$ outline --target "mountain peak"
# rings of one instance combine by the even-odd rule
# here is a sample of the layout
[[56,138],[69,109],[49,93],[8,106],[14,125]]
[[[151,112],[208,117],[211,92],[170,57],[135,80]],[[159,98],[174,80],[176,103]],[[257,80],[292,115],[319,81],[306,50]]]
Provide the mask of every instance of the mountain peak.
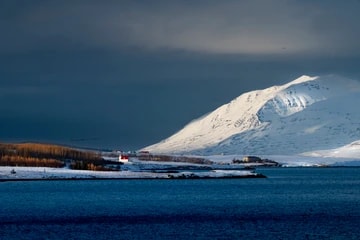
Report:
[[315,80],[319,78],[319,76],[313,76],[303,75],[298,78],[288,83],[288,85],[297,84],[301,83]]
[[212,112],[201,118],[191,122],[178,132],[161,142],[145,148],[147,150],[160,153],[190,153],[206,155],[213,154],[294,154],[332,147],[342,146],[360,139],[360,111],[352,105],[359,100],[360,86],[358,82],[333,75],[312,77],[304,75],[286,84],[245,93],[228,103],[221,106]]

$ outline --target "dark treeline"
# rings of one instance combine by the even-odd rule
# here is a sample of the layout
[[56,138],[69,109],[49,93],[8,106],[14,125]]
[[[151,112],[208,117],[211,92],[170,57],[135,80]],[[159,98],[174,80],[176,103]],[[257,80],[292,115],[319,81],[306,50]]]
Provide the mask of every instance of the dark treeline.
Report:
[[139,160],[145,161],[149,161],[168,162],[180,162],[198,164],[212,164],[213,162],[207,159],[198,157],[177,156],[160,155],[146,155],[142,156],[138,156]]
[[102,160],[101,156],[95,152],[87,151],[82,151],[66,147],[55,145],[42,144],[32,143],[26,143],[22,144],[0,144],[0,154],[2,155],[6,154],[11,156],[15,155],[18,156],[38,158],[51,158],[61,160],[71,159],[74,160]]
[[116,171],[116,169],[103,166],[105,165],[101,163],[95,163],[87,161],[72,161],[70,165],[70,167],[71,169],[82,170],[102,171]]
[[90,170],[111,170],[104,167],[106,163],[98,153],[90,151],[85,151],[77,150],[72,148],[55,145],[32,143],[25,143],[21,144],[0,144],[0,165],[5,166],[23,166],[46,167],[64,167],[66,163],[70,163],[69,167],[73,169]]
[[30,157],[16,156],[3,155],[1,156],[0,157],[0,165],[3,166],[13,166],[42,167],[52,167],[57,168],[64,167],[65,165],[66,164],[62,161],[54,159],[48,159],[42,158],[44,159]]
[[260,166],[281,166],[281,164],[273,160],[267,159],[263,159],[255,157],[255,158],[245,161],[247,160],[242,160],[234,158],[232,161],[233,164],[247,164],[252,163],[263,164]]

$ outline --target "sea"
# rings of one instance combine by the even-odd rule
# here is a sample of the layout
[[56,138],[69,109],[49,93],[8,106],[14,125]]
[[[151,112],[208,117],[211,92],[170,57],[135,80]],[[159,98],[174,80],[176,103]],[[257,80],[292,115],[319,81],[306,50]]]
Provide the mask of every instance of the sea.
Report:
[[166,180],[162,179],[146,180],[78,180],[54,181],[0,182],[0,239],[188,239],[348,239],[360,239],[360,168],[258,168],[257,172],[265,174],[268,178],[250,179],[188,179]]

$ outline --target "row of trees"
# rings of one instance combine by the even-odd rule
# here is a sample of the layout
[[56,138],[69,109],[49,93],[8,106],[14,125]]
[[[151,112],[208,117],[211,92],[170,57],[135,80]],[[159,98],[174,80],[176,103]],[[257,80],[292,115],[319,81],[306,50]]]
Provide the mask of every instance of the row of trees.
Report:
[[106,167],[103,165],[96,164],[88,162],[82,161],[73,161],[70,165],[70,167],[71,169],[82,170],[102,171],[114,171],[115,169],[107,167]]
[[26,143],[22,144],[0,144],[0,155],[14,155],[26,157],[45,158],[52,158],[60,160],[68,159],[77,160],[102,160],[101,156],[98,153],[90,151],[82,151],[67,147],[60,146],[56,145],[45,144],[31,143]]
[[19,166],[46,167],[51,167],[58,168],[63,167],[65,166],[64,162],[59,160],[53,159],[42,159],[30,157],[14,156],[12,156],[4,155],[0,157],[0,165],[3,166]]
[[142,156],[138,156],[139,160],[146,161],[150,161],[169,162],[180,162],[198,164],[212,164],[212,161],[209,160],[204,158],[196,157],[177,156],[161,155],[144,155]]
[[17,166],[50,167],[56,167],[58,168],[63,167],[68,163],[71,169],[102,171],[115,170],[104,166],[108,163],[103,160],[100,154],[92,151],[83,151],[71,148],[56,145],[32,143],[26,143],[22,144],[0,144],[0,165],[5,166]]

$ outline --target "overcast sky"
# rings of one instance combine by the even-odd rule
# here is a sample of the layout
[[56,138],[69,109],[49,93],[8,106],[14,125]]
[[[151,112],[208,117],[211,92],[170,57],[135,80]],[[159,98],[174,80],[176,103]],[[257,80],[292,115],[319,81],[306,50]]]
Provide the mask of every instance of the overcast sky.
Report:
[[360,1],[310,0],[189,0],[117,1],[73,0],[66,1],[38,0],[1,0],[0,8],[0,141],[45,141],[90,147],[133,150],[155,143],[171,135],[190,121],[212,110],[245,92],[287,82],[301,75],[337,74],[360,80]]

